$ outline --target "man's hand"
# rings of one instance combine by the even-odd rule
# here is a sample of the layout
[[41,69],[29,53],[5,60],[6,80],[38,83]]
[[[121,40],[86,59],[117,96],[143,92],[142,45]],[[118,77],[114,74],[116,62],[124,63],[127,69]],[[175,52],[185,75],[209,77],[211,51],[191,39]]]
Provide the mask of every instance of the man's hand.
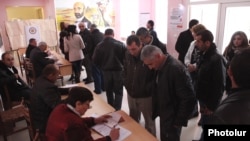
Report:
[[188,71],[190,72],[194,72],[196,70],[196,66],[192,64],[189,64],[187,67]]
[[111,132],[110,130],[110,135],[109,135],[112,141],[114,141],[118,139],[120,134],[119,132],[120,128],[112,128]]
[[18,74],[14,74],[14,75],[16,78],[17,80],[19,77],[19,75]]

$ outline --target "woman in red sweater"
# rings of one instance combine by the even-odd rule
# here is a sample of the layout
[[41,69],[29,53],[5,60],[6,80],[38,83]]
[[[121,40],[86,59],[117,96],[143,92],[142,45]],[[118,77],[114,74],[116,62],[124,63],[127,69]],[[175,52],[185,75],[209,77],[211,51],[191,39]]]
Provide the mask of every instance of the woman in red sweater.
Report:
[[[105,122],[107,118],[111,117],[107,115],[106,115],[96,118],[91,117],[85,118],[80,117],[90,108],[90,103],[93,99],[93,96],[91,92],[87,89],[83,87],[75,87],[70,90],[68,99],[66,100],[66,104],[61,104],[56,107],[52,112],[50,115],[47,125],[46,133],[46,137],[48,141],[92,141],[94,140],[91,135],[90,127],[96,124]],[[113,141],[119,138],[119,128],[115,129],[112,129],[109,136],[103,137],[96,140],[97,141]]]

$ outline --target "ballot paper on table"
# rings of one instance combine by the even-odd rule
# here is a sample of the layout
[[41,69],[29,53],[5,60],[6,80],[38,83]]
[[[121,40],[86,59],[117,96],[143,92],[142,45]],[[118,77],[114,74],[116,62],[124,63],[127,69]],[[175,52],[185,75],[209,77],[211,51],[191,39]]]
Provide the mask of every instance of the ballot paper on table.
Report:
[[57,61],[59,59],[54,55],[50,55],[44,58],[46,58],[51,59]]
[[[98,124],[92,127],[92,129],[93,129],[100,134],[104,136],[108,136],[109,135],[111,130],[113,129],[111,128],[119,128],[119,131],[120,135],[118,140],[115,141],[121,141],[123,140],[131,134],[131,131],[128,130],[119,125],[118,125],[120,118],[121,120],[121,115],[117,113],[113,112],[109,114],[107,114],[111,116],[111,117],[107,119],[107,122],[100,124]],[[93,117],[97,117],[97,115],[93,115]]]

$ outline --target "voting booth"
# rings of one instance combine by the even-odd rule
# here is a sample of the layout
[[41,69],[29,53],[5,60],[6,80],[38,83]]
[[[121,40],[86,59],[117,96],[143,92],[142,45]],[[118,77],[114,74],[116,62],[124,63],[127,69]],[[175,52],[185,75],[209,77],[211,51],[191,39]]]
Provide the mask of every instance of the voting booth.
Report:
[[28,46],[29,40],[31,38],[35,38],[39,44],[40,41],[43,41],[47,43],[49,47],[56,47],[58,44],[58,40],[57,35],[58,37],[56,26],[56,21],[53,19],[31,19],[29,20],[21,20],[7,21],[5,22],[6,30],[10,43],[12,51],[13,50],[15,50],[19,48],[24,48]]

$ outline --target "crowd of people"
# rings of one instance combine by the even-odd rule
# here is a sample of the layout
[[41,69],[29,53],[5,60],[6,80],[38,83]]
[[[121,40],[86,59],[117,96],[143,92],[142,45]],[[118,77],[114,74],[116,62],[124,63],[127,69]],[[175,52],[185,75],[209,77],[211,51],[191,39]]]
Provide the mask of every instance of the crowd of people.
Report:
[[[240,107],[242,109],[247,108],[250,102],[249,91],[250,77],[249,79],[250,68],[249,64],[246,60],[250,59],[250,52],[248,40],[246,35],[243,31],[238,31],[233,34],[230,42],[222,55],[217,50],[213,35],[204,25],[200,24],[198,20],[193,19],[189,23],[189,29],[180,33],[175,46],[176,50],[179,54],[178,59],[174,58],[171,53],[167,52],[166,45],[158,39],[156,31],[154,31],[154,22],[150,19],[145,27],[141,27],[126,39],[126,45],[114,38],[115,31],[110,28],[106,29],[104,33],[100,32],[95,24],[86,25],[83,21],[77,24],[80,30],[78,33],[76,25],[70,25],[62,22],[59,43],[59,47],[65,58],[71,62],[73,71],[71,78],[77,83],[81,82],[80,78],[83,64],[87,77],[81,80],[87,84],[94,81],[94,93],[99,94],[106,90],[107,103],[111,105],[116,110],[120,110],[122,106],[123,92],[123,85],[127,91],[129,114],[136,122],[140,122],[142,115],[145,121],[145,129],[156,137],[156,127],[155,118],[160,117],[160,137],[161,141],[179,141],[183,125],[187,126],[188,120],[201,114],[198,125],[202,127],[208,124],[250,124],[249,112],[245,110],[237,111]],[[26,53],[26,57],[30,59],[34,66],[36,81],[32,87],[28,86],[19,76],[17,70],[14,66],[14,59],[11,52],[5,52],[0,63],[0,85],[6,85],[10,90],[10,95],[12,100],[24,98],[30,101],[30,114],[32,114],[35,129],[39,129],[40,133],[44,135],[44,140],[52,141],[53,140],[93,140],[89,128],[94,125],[100,123],[105,122],[108,117],[104,116],[97,118],[80,118],[89,108],[89,104],[93,100],[93,96],[88,89],[80,87],[68,88],[62,89],[55,85],[59,72],[54,60],[48,58],[47,45],[44,41],[37,44],[36,39],[31,38]],[[110,135],[99,139],[105,141],[115,141],[119,136],[119,129],[111,129]],[[62,94],[68,94],[67,100],[61,100]],[[226,99],[222,100],[223,93],[227,95]],[[204,140],[202,131],[200,141]],[[74,119],[72,123],[69,119]]]

